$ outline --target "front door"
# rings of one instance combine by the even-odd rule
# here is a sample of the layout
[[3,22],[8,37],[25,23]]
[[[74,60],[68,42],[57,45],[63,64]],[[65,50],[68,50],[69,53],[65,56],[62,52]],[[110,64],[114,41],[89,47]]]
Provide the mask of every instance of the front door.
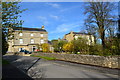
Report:
[[19,48],[19,52],[22,50],[24,50],[24,48]]
[[36,50],[36,46],[33,46],[32,49],[32,51],[35,51]]

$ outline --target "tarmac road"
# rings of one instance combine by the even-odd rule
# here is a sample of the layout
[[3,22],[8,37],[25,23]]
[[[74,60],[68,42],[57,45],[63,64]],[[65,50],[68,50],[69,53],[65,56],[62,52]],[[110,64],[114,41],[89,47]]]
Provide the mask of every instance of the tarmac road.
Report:
[[7,55],[3,57],[5,59],[9,61],[18,68],[28,74],[30,77],[35,78],[106,78],[106,79],[105,80],[108,78],[109,78],[108,80],[115,80],[119,80],[118,77],[118,70],[109,69],[98,67],[97,67],[86,65],[72,63],[61,61],[49,61],[42,59],[34,57],[24,56],[17,56]]

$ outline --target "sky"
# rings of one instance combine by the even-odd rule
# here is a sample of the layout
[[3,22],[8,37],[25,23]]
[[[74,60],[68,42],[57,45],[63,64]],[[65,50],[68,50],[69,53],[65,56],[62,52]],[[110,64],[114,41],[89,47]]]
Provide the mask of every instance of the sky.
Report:
[[71,31],[78,32],[82,31],[81,32],[85,30],[84,23],[84,21],[86,17],[86,15],[84,15],[84,4],[85,6],[84,2],[22,2],[19,4],[21,7],[21,9],[29,9],[20,14],[23,17],[19,18],[24,21],[23,26],[23,27],[36,28],[41,28],[42,25],[44,25],[46,30],[47,30],[48,34],[48,40],[58,39],[59,38],[63,38],[63,36]]
[[20,2],[21,9],[29,9],[25,11],[21,14],[19,14],[23,17],[19,18],[24,21],[23,26],[23,27],[36,28],[41,28],[42,25],[44,25],[46,30],[47,30],[48,34],[48,40],[56,39],[61,38],[63,38],[63,36],[71,31],[79,32],[80,31],[84,30],[83,26],[85,15],[84,17],[83,11],[84,13],[84,9],[83,7],[84,5],[81,1],[80,3],[76,2],[22,2],[21,4]]

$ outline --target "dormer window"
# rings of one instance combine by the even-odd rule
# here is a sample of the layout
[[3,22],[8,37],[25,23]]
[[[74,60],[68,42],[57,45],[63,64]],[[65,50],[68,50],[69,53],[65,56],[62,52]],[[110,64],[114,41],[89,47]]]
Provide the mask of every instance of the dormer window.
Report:
[[30,35],[33,36],[34,36],[32,32]]
[[23,36],[23,33],[20,33],[19,36]]

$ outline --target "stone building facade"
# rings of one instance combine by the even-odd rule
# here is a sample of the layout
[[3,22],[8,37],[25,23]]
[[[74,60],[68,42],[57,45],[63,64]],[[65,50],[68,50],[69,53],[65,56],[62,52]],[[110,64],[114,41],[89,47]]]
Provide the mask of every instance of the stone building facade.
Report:
[[68,41],[69,42],[75,39],[78,39],[79,37],[84,38],[86,38],[88,41],[89,46],[91,44],[93,44],[95,39],[93,35],[88,34],[79,32],[75,32],[71,31],[70,33],[64,35],[63,39]]
[[40,27],[42,28],[28,28],[22,27],[22,29],[20,28],[14,29],[15,33],[14,31],[14,39],[13,39],[9,41],[8,40],[9,45],[8,52],[19,52],[19,51],[24,49],[29,51],[33,51],[39,48],[38,47],[38,46],[44,43],[48,43],[48,33],[44,28],[44,26]]

